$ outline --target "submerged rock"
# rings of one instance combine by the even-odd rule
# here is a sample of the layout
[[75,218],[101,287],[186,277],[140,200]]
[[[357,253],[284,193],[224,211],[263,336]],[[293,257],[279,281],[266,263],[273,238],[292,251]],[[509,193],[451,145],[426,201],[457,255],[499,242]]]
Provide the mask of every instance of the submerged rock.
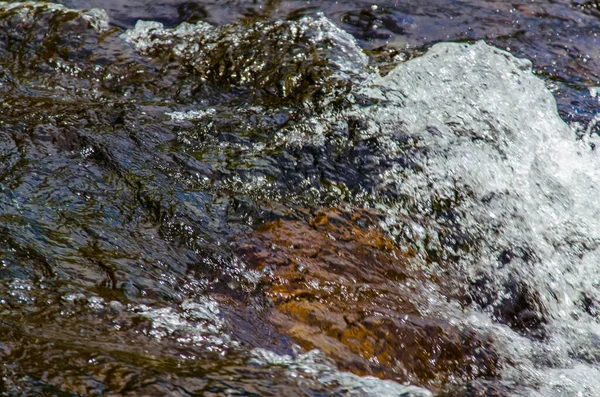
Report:
[[352,208],[323,210],[303,221],[295,220],[280,220],[263,225],[252,238],[240,237],[237,250],[246,261],[260,270],[267,295],[273,300],[276,311],[269,316],[271,322],[308,349],[317,348],[334,359],[342,368],[360,374],[370,374],[425,386],[436,389],[482,377],[492,377],[498,374],[498,359],[490,338],[471,329],[458,327],[448,321],[427,313],[427,300],[443,286],[444,281],[427,272],[426,267],[407,246],[404,251],[377,226],[383,215],[375,211]]

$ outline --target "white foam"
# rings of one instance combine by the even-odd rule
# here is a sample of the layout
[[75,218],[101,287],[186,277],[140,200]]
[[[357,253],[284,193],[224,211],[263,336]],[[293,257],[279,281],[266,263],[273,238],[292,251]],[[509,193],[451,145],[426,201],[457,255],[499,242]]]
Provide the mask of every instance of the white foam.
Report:
[[170,116],[173,121],[194,121],[203,119],[211,116],[215,114],[217,110],[211,108],[204,110],[200,110],[178,111],[164,113],[169,116]]
[[139,20],[133,29],[128,30],[120,36],[126,41],[133,44],[140,53],[145,53],[156,46],[177,44],[176,50],[176,54],[180,56],[185,56],[188,51],[191,53],[197,51],[193,39],[202,37],[206,34],[214,29],[211,25],[201,21],[199,21],[194,24],[184,23],[173,29],[164,28],[162,23],[154,21],[147,21]]
[[[485,274],[493,283],[494,294],[502,297],[507,280],[519,280],[538,293],[551,321],[547,328],[550,336],[546,342],[533,342],[504,327],[505,334],[499,333],[493,319],[477,325],[492,331],[504,346],[505,352],[516,365],[508,367],[505,375],[520,384],[542,389],[547,396],[581,393],[587,395],[600,389],[600,379],[595,368],[585,361],[570,358],[573,336],[564,326],[575,319],[583,339],[594,340],[598,335],[588,327],[598,322],[581,307],[582,294],[597,302],[600,297],[600,222],[600,163],[596,154],[558,116],[555,100],[542,81],[530,73],[531,62],[516,59],[508,53],[479,42],[473,45],[444,43],[436,45],[424,56],[404,63],[359,93],[373,101],[373,106],[356,108],[348,115],[366,120],[368,126],[362,133],[365,138],[375,136],[389,161],[406,154],[406,144],[400,145],[399,136],[412,142],[412,160],[420,167],[408,169],[396,165],[381,175],[381,185],[394,184],[401,197],[394,206],[381,202],[380,207],[391,214],[386,224],[392,232],[401,233],[396,227],[404,221],[392,214],[407,214],[414,219],[424,219],[422,227],[439,250],[444,245],[436,238],[442,227],[432,218],[434,202],[446,198],[457,213],[457,225],[475,237],[470,252],[453,252],[461,257],[454,271],[455,283],[467,283]],[[530,250],[530,260],[517,258],[509,263],[503,263],[498,259],[501,252],[520,248]],[[581,374],[576,382],[560,380],[572,377],[575,372]],[[451,316],[462,317],[459,312],[451,310]]]
[[293,356],[287,355],[280,355],[264,349],[254,349],[250,363],[261,366],[279,365],[285,367],[287,376],[291,378],[307,378],[314,379],[324,385],[332,387],[331,394],[341,393],[348,396],[411,397],[431,397],[432,393],[425,389],[408,385],[403,385],[390,381],[368,376],[363,377],[337,370],[332,362],[325,357],[320,351],[314,350]]
[[226,320],[222,318],[217,302],[207,296],[205,299],[192,301],[187,300],[182,303],[179,311],[172,307],[151,307],[144,305],[140,305],[129,307],[130,311],[151,320],[151,328],[144,331],[146,335],[159,340],[176,335],[178,343],[200,346],[209,350],[216,350],[220,351],[232,347],[238,347],[239,343],[231,339],[227,331],[228,326]]

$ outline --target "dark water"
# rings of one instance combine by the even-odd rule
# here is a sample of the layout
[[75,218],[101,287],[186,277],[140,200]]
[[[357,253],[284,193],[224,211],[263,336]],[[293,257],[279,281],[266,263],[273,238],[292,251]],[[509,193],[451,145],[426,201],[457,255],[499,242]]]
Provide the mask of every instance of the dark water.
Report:
[[[317,34],[334,28],[305,22],[320,13],[354,37],[368,55],[373,70],[389,71],[398,63],[419,56],[436,42],[481,40],[533,61],[533,70],[555,94],[562,119],[585,127],[595,114],[598,102],[589,89],[600,85],[599,11],[595,2],[430,1],[425,4],[397,1],[304,1],[136,2],[65,1],[63,5],[79,10],[98,7],[107,11],[111,24],[92,29],[97,20],[74,11],[54,10],[41,3],[0,4],[0,286],[0,392],[4,395],[349,395],[400,395],[400,384],[412,384],[450,395],[535,395],[536,384],[502,384],[503,368],[514,365],[493,347],[497,337],[426,312],[427,288],[436,289],[465,307],[487,308],[494,320],[534,342],[546,338],[545,324],[552,321],[534,288],[518,283],[509,284],[499,304],[487,306],[482,294],[469,294],[442,280],[447,270],[427,270],[415,245],[391,237],[381,226],[387,214],[376,205],[396,201],[399,191],[379,185],[379,171],[397,166],[415,170],[408,141],[405,159],[381,160],[379,142],[352,136],[362,121],[349,120],[349,137],[317,129],[350,106],[345,95],[369,76],[365,70],[337,70],[331,58],[361,64],[351,45],[319,41]],[[222,29],[198,39],[199,46],[179,57],[168,39],[144,53],[121,36],[140,19],[162,22],[167,29],[183,22],[205,21]],[[431,214],[457,253],[470,251],[469,232],[457,231],[453,202],[439,201]],[[459,261],[445,256],[446,248],[428,248],[426,264]],[[595,299],[585,294],[581,308],[597,321]],[[529,260],[527,251],[506,251],[500,261]],[[594,367],[598,358],[575,352],[571,356]],[[398,382],[393,384],[336,371],[340,370]],[[488,281],[463,288],[485,289]],[[190,54],[203,53],[202,63]]]

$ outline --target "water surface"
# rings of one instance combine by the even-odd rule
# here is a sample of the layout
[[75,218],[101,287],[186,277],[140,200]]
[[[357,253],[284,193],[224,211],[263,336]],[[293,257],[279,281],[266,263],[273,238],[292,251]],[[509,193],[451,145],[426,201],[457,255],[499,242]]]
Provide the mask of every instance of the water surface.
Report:
[[[0,150],[3,160],[0,172],[0,347],[3,395],[481,395],[593,395],[598,388],[598,259],[596,134],[594,120],[598,79],[598,12],[593,3],[575,2],[377,2],[232,1],[228,2],[64,2],[70,9],[44,3],[0,3]],[[446,40],[464,44],[434,46]]]

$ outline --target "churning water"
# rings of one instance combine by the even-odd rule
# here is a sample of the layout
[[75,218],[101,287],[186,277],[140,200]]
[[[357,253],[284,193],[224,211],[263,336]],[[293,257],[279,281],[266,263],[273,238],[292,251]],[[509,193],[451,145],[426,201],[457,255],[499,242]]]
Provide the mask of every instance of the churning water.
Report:
[[[596,151],[595,85],[559,66],[552,70],[538,56],[546,81],[532,73],[532,62],[480,41],[429,45],[442,39],[464,39],[449,25],[444,36],[418,42],[415,32],[427,31],[448,8],[438,3],[414,9],[407,5],[328,5],[321,11],[295,2],[266,2],[251,13],[238,2],[227,3],[232,10],[246,9],[245,17],[223,13],[219,5],[177,2],[123,11],[117,2],[106,4],[115,21],[102,9],[80,11],[45,2],[0,3],[0,347],[1,395],[159,395],[596,396],[600,395],[600,201],[600,162]],[[534,32],[543,16],[552,24],[564,3],[511,7]],[[577,3],[567,17],[589,43],[595,36],[581,27],[598,19],[592,4]],[[524,53],[531,38],[498,23],[488,41],[499,44],[521,40]],[[493,21],[505,14],[485,2],[468,2],[462,5]],[[599,73],[592,66],[586,75],[590,82]],[[331,20],[342,12],[342,29]],[[413,51],[415,41],[429,47]]]

